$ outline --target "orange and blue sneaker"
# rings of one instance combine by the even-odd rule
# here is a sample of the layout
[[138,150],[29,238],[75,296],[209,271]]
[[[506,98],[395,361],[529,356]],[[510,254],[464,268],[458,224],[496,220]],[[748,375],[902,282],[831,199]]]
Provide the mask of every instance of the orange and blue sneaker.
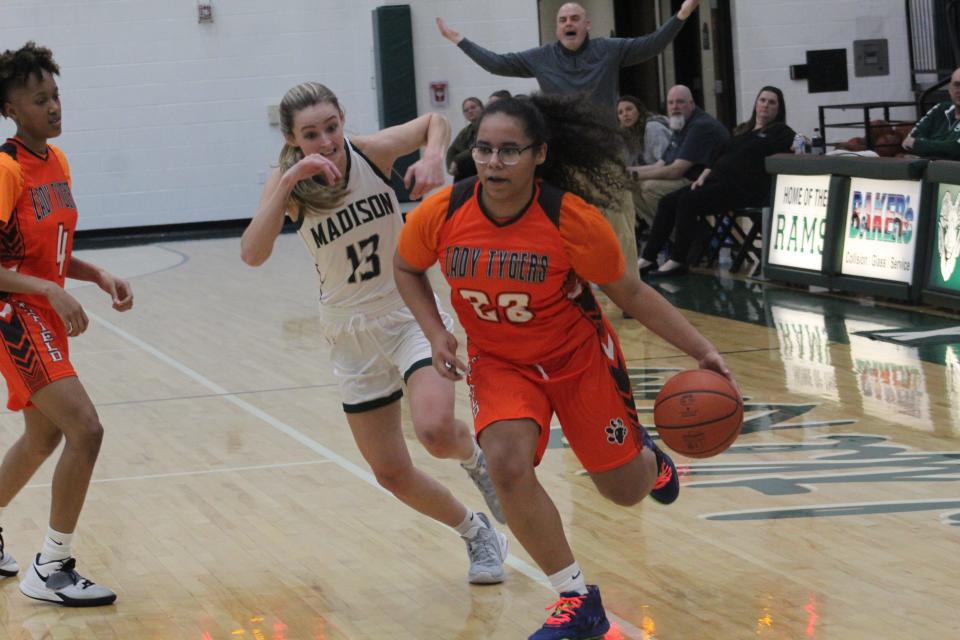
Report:
[[662,504],[670,504],[676,500],[679,494],[680,485],[679,478],[675,464],[669,456],[663,452],[655,444],[651,446],[655,454],[658,471],[658,475],[653,488],[650,493],[650,496]]
[[547,609],[553,611],[542,627],[528,638],[528,640],[600,640],[610,628],[610,624],[605,614],[598,587],[594,585],[587,585],[588,592],[585,596],[573,591],[561,593],[559,599]]

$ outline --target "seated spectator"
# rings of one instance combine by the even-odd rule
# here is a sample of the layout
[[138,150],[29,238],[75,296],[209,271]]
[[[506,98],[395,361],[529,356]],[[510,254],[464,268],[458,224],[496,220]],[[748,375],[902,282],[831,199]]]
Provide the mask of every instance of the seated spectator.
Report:
[[662,159],[664,153],[669,145],[672,134],[665,116],[649,112],[645,106],[638,98],[628,95],[620,96],[617,108],[618,121],[625,138],[627,154],[626,161],[628,168],[645,165],[651,165]]
[[461,130],[448,148],[445,159],[448,172],[453,176],[455,181],[478,174],[476,167],[471,155],[471,150],[476,138],[476,125],[485,108],[479,98],[469,97],[462,102],[462,112],[468,124]]
[[696,106],[690,88],[677,84],[668,91],[667,107],[672,134],[669,146],[661,159],[653,164],[629,168],[630,172],[640,183],[633,191],[637,215],[639,219],[649,226],[653,221],[660,199],[667,194],[688,185],[697,178],[715,156],[720,144],[729,139],[729,133],[719,121]]
[[[698,216],[721,215],[734,208],[768,205],[772,177],[765,171],[765,158],[771,154],[789,152],[796,132],[785,124],[786,107],[781,89],[766,85],[759,93],[750,119],[736,128],[732,139],[725,143],[711,169],[705,169],[694,183],[664,196],[660,202],[651,230],[649,239],[638,262],[641,274],[661,277],[679,275],[687,271],[687,255],[698,228]],[[655,272],[657,256],[675,229],[676,236],[669,259]]]
[[948,88],[950,100],[939,103],[927,112],[902,143],[904,149],[919,156],[955,160],[960,160],[960,67],[953,72]]
[[488,106],[499,99],[508,98],[512,97],[511,92],[507,90],[497,90],[490,95],[486,104]]

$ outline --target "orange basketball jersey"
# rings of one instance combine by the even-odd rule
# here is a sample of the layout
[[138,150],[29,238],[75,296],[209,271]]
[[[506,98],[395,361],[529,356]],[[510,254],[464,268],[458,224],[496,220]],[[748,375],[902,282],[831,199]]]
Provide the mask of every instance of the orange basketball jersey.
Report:
[[600,331],[599,312],[585,280],[602,284],[618,279],[624,272],[624,260],[612,228],[599,211],[579,197],[538,181],[532,201],[520,216],[502,224],[483,212],[479,199],[481,186],[475,177],[435,193],[409,214],[398,245],[399,254],[413,267],[424,270],[439,260],[443,275],[451,286],[451,303],[474,348],[517,364],[537,364],[568,354]]
[[[68,164],[62,151],[48,144],[46,157],[37,155],[16,138],[9,138],[0,148],[0,264],[4,268],[52,281],[63,287],[72,249],[72,243],[77,221],[77,210],[71,191],[71,182]],[[2,299],[21,299],[38,306],[50,306],[44,296],[0,293]]]

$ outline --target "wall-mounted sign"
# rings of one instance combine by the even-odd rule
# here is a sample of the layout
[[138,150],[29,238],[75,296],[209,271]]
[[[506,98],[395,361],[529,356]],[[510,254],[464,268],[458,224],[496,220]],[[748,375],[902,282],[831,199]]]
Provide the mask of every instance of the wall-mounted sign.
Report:
[[770,235],[769,264],[779,266],[794,267],[818,271],[822,270],[824,238],[826,234],[826,222],[830,175],[777,175]]
[[852,178],[846,214],[841,269],[842,274],[908,283],[912,281],[915,265],[916,243],[916,212],[920,204],[921,183],[917,181]]
[[439,107],[447,106],[448,102],[448,81],[432,81],[430,84],[431,105]]
[[960,266],[957,261],[960,256],[960,185],[940,184],[937,197],[937,207],[932,246],[933,252],[929,280],[929,286],[960,291]]

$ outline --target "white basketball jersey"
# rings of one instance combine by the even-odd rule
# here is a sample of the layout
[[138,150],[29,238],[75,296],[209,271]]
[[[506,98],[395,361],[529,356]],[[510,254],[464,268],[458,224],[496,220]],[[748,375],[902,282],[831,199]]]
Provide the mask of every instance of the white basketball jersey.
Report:
[[335,210],[314,210],[304,208],[297,224],[298,232],[315,261],[319,282],[321,310],[339,315],[360,312],[364,307],[379,309],[396,306],[395,302],[402,303],[393,278],[393,259],[403,221],[399,203],[387,177],[346,140],[348,193],[342,206]]

